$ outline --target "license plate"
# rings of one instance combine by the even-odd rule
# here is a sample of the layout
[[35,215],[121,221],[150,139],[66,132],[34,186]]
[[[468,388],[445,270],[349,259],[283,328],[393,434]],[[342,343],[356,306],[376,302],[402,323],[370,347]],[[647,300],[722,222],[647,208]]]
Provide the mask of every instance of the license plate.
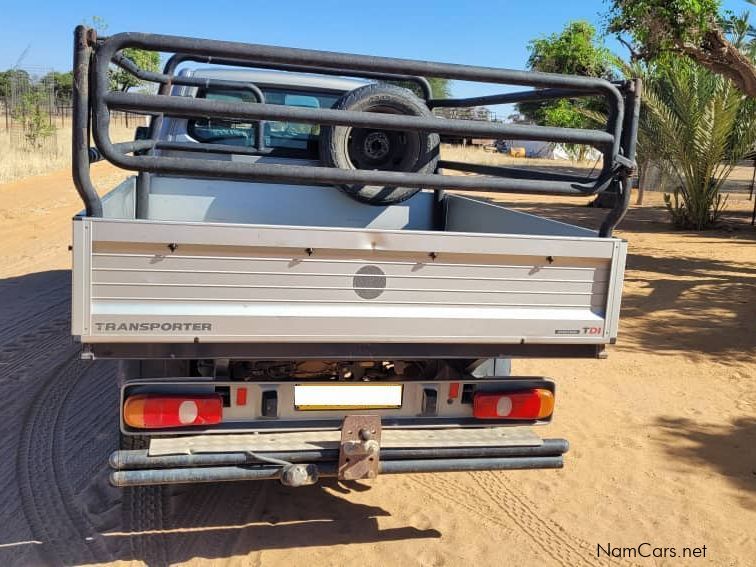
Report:
[[368,409],[396,409],[401,408],[403,386],[399,384],[355,384],[351,385],[331,384],[323,384],[313,385],[302,384],[294,386],[294,398],[295,408],[302,411]]

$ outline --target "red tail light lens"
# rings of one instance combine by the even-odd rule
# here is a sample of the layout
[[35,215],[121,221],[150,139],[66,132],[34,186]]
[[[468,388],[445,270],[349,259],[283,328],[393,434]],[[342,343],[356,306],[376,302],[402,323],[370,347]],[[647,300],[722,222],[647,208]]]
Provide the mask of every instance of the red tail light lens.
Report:
[[536,420],[548,417],[553,413],[554,405],[554,395],[550,390],[542,389],[531,389],[522,391],[501,393],[487,392],[476,393],[473,400],[473,414],[475,418],[484,419]]
[[141,394],[128,397],[125,403],[123,413],[125,423],[131,427],[139,429],[152,429],[216,424],[221,422],[222,416],[222,398],[219,394],[196,395],[186,396],[172,395]]

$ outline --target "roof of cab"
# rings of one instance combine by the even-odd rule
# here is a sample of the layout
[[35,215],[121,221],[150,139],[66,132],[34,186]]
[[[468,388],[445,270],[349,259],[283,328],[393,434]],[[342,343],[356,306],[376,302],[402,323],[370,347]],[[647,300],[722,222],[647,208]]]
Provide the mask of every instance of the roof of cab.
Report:
[[201,68],[193,70],[186,70],[180,73],[202,78],[212,78],[244,82],[251,82],[257,85],[274,86],[281,85],[330,91],[347,92],[369,83],[367,80],[324,75],[266,70],[256,70],[232,68]]

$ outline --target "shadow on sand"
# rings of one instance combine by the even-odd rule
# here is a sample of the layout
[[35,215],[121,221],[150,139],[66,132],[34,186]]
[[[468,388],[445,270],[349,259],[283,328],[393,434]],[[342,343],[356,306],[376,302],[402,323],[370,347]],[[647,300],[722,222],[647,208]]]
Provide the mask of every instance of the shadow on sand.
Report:
[[119,490],[107,482],[107,457],[118,445],[118,393],[115,361],[78,361],[78,346],[70,338],[70,271],[60,270],[0,279],[0,386],[12,387],[13,396],[7,396],[0,407],[0,485],[4,488],[0,502],[0,565],[42,565],[85,564],[136,560],[151,565],[166,565],[197,558],[218,559],[258,550],[313,547],[442,537],[438,529],[395,524],[390,510],[353,501],[368,487],[360,484],[340,485],[334,482],[303,488],[287,488],[274,481],[249,482]]
[[670,258],[631,254],[628,259],[625,284],[634,284],[641,293],[624,293],[621,318],[634,327],[623,339],[631,349],[639,349],[651,353],[677,353],[695,358],[699,356],[715,357],[721,363],[753,361],[756,354],[756,301],[756,268],[741,264],[687,257]]
[[[756,260],[756,231],[747,225],[746,211],[732,211],[727,218],[731,230],[716,230],[701,232],[673,231],[666,211],[662,206],[640,208],[631,208],[620,226],[623,236],[630,241],[621,316],[619,347],[653,353],[674,353],[693,357],[716,357],[720,363],[752,361],[756,355],[756,280],[756,268],[753,263],[728,262],[711,258],[676,256],[674,250],[661,250],[658,256],[633,253],[633,234],[670,234],[684,242],[706,241],[706,246],[716,247],[716,241],[753,247]],[[547,203],[519,201],[505,204],[511,208],[594,229],[598,227],[607,211],[568,203]],[[623,333],[623,326],[632,327],[631,331]]]
[[[285,487],[274,481],[261,481],[190,487],[182,489],[131,489],[125,500],[144,498],[133,491],[163,493],[164,514],[153,527],[148,523],[122,533],[113,529],[105,538],[123,539],[118,558],[143,560],[149,564],[173,563],[195,558],[220,558],[262,550],[300,548],[434,538],[441,538],[440,531],[407,526],[381,528],[378,518],[391,518],[391,513],[384,508],[351,502],[350,493],[369,489],[366,485],[340,486],[334,481],[297,489]],[[164,501],[167,493],[173,494],[169,501]]]
[[662,433],[662,440],[670,455],[676,459],[686,460],[696,467],[711,467],[724,477],[738,489],[738,498],[743,506],[753,509],[756,504],[756,454],[753,449],[756,445],[756,418],[746,417],[736,419],[729,425],[710,425],[684,418],[662,418],[656,421]]

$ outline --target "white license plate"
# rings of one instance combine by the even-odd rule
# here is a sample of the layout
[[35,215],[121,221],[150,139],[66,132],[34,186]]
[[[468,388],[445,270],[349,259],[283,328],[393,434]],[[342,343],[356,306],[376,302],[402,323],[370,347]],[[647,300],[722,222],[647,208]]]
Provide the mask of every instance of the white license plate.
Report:
[[311,385],[303,384],[294,386],[294,401],[296,409],[304,411],[356,409],[396,409],[401,407],[403,386],[399,384],[356,384],[352,385],[330,384],[323,384]]

